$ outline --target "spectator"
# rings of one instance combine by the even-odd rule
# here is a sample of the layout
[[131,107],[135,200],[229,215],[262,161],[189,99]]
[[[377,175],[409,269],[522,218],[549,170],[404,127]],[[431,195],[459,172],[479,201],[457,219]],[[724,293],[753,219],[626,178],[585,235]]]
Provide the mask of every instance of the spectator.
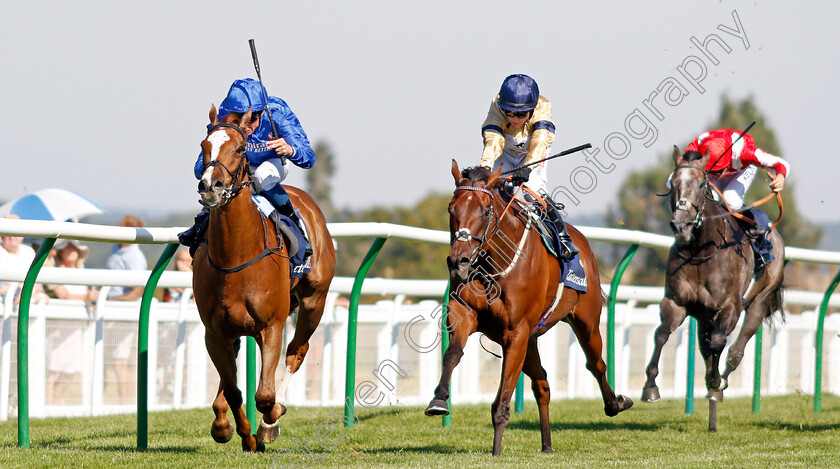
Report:
[[[144,254],[136,244],[120,244],[115,246],[114,251],[107,260],[106,265],[107,268],[117,270],[147,270],[147,262]],[[140,299],[143,293],[143,287],[136,287],[132,288],[124,287],[113,287],[108,294],[107,300],[118,301],[131,301]],[[133,215],[126,215],[119,226],[139,228],[144,226],[143,220]]]
[[[73,240],[65,240],[56,247],[55,262],[55,266],[59,268],[84,268],[84,261],[89,253],[88,247],[78,244]],[[95,302],[98,296],[98,291],[91,290],[87,285],[50,285],[48,289],[50,296],[60,299],[74,299],[87,301],[92,303]]]
[[[189,253],[189,248],[185,246],[181,246],[176,252],[174,256],[174,270],[178,271],[191,272],[192,270],[192,258]],[[183,296],[184,288],[168,288],[164,290],[164,301],[171,302],[179,302]]]
[[[0,248],[0,265],[11,268],[17,271],[27,272],[31,265],[35,257],[35,252],[30,246],[23,244],[23,237],[17,236],[1,236],[2,245]],[[7,291],[10,283],[0,282],[0,295],[4,295]],[[19,216],[11,214],[6,216],[7,219],[19,219]]]
[[[83,361],[79,359],[83,354],[83,336],[84,324],[74,320],[72,324],[66,324],[53,330],[50,337],[55,345],[50,351],[48,361],[48,368],[49,374],[47,382],[46,395],[47,403],[55,405],[63,405],[74,388],[80,388]],[[89,253],[89,248],[73,240],[64,240],[57,245],[45,263],[50,263],[59,268],[84,268],[84,261]],[[91,303],[95,302],[98,296],[98,291],[94,291],[85,285],[45,285],[47,291],[52,297],[60,299],[81,300]],[[90,315],[92,305],[88,304],[86,309]]]
[[[132,396],[134,391],[134,374],[131,362],[133,346],[136,342],[136,332],[130,331],[124,335],[117,345],[114,352],[115,368],[119,396],[123,402]],[[105,267],[116,270],[147,270],[147,262],[145,256],[137,244],[120,244],[115,246],[114,251],[107,260]],[[107,299],[113,301],[132,301],[140,299],[143,293],[143,287],[113,287],[109,293]],[[125,215],[119,226],[138,228],[145,226],[143,220],[133,215]]]

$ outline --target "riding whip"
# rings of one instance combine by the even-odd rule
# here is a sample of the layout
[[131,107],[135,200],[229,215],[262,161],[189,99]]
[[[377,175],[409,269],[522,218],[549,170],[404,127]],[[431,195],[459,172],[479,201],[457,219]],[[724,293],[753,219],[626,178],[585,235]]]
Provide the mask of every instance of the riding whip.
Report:
[[[265,87],[262,82],[258,57],[255,45],[254,39],[249,39],[249,43],[252,56],[257,76],[263,90],[265,104],[270,124],[272,130],[272,134],[275,138],[279,138],[271,113],[269,103],[269,98]],[[280,154],[281,162],[285,165],[285,156]]]
[[562,151],[556,154],[534,162],[522,165],[504,172],[500,175],[505,175],[533,165],[539,164],[545,161],[580,151],[591,147],[591,143],[586,144],[582,145]]
[[[734,145],[736,143],[757,123],[754,120],[745,130],[741,132],[737,139],[734,140],[730,145],[715,161],[711,166],[713,168],[727,152],[729,152]],[[721,172],[720,170],[715,172]]]

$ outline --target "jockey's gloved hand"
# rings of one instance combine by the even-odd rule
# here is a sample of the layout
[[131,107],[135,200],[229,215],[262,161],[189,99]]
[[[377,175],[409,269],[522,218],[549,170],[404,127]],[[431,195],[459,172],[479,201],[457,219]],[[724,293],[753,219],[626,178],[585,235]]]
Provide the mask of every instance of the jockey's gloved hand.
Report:
[[530,177],[531,168],[527,167],[523,167],[512,173],[511,180],[511,185],[518,186],[528,181]]

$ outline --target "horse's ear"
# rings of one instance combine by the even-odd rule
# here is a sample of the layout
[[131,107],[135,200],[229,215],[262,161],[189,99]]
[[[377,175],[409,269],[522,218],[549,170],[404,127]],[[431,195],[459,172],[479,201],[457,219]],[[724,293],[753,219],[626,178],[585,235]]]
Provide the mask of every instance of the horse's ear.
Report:
[[209,114],[210,122],[211,127],[216,125],[219,123],[218,118],[218,113],[216,108],[214,104],[212,104],[211,107]]
[[458,186],[459,185],[462,178],[460,170],[456,160],[452,160],[451,172],[455,181],[456,186]]
[[502,168],[501,164],[498,169],[495,171],[488,177],[487,182],[485,187],[489,188],[493,188],[494,187],[501,176]]
[[250,106],[248,110],[242,117],[238,125],[244,132],[246,127],[249,124],[251,119],[252,113]]
[[701,167],[701,168],[706,169],[710,159],[710,151],[708,148],[699,162]]
[[679,165],[679,160],[681,156],[679,149],[676,145],[674,145],[673,150],[673,158],[675,166]]

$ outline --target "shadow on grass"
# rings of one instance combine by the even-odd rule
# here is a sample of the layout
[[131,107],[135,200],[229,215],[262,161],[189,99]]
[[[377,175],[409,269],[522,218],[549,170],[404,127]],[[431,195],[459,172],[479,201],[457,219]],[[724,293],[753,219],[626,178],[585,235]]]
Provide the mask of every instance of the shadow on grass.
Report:
[[430,453],[445,454],[462,454],[475,453],[475,451],[467,450],[457,446],[436,444],[434,445],[428,445],[409,447],[387,447],[377,448],[375,452],[384,453],[413,453],[426,454]]
[[[662,429],[664,423],[656,423],[622,422],[617,421],[613,422],[551,422],[551,431],[577,430],[594,431],[610,431],[621,430],[644,431],[656,432]],[[526,430],[540,430],[540,424],[538,420],[523,420],[511,421],[507,427],[509,429]]]
[[753,427],[771,430],[778,430],[799,432],[804,433],[808,433],[840,430],[840,422],[834,423],[807,424],[790,422],[789,421],[775,422],[761,421],[763,422],[752,422],[745,424]]

